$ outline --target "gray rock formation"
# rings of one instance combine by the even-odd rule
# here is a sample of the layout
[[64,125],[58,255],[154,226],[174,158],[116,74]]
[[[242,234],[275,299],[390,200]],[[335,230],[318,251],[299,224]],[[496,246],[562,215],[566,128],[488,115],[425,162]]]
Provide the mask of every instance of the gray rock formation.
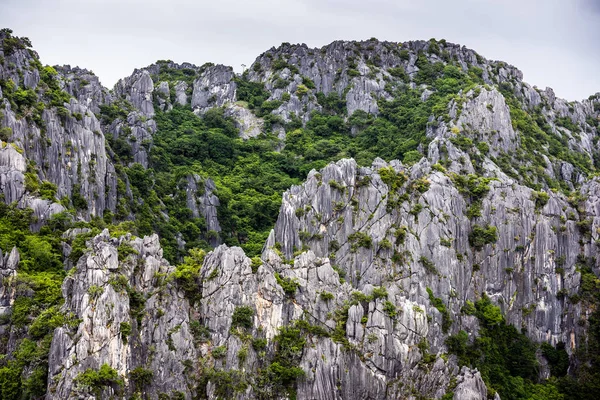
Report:
[[[39,114],[40,122],[34,123],[28,118],[22,118],[6,98],[0,98],[2,113],[1,125],[11,133],[8,139],[9,145],[2,144],[0,160],[0,186],[7,202],[17,201],[21,207],[32,207],[43,220],[65,209],[58,204],[52,205],[53,200],[42,202],[36,199],[35,185],[26,186],[26,175],[32,181],[47,181],[57,186],[55,202],[64,197],[71,198],[79,196],[82,200],[79,209],[80,216],[87,219],[95,215],[102,215],[105,209],[114,210],[115,204],[113,195],[116,191],[116,180],[113,167],[106,154],[104,140],[100,125],[90,107],[98,107],[98,97],[88,97],[83,104],[72,98],[61,107],[46,108]],[[37,71],[37,56],[25,50],[18,50],[6,57],[0,73],[0,79],[10,79],[13,84],[17,85],[23,82],[20,77],[14,78],[13,74],[26,64],[29,71]],[[81,98],[88,95],[72,90]],[[64,84],[60,75],[52,79],[57,79]],[[82,71],[77,72],[86,76]]]
[[89,242],[89,251],[78,261],[75,274],[66,278],[63,284],[64,312],[73,314],[81,322],[73,328],[63,327],[57,329],[52,342],[49,361],[50,365],[48,399],[87,398],[93,389],[86,386],[76,378],[89,369],[96,370],[105,364],[115,370],[124,383],[120,390],[114,387],[104,389],[103,396],[127,397],[137,389],[131,372],[139,368],[153,372],[151,378],[142,388],[145,393],[155,400],[161,394],[171,395],[181,392],[186,398],[190,398],[185,361],[197,359],[190,328],[189,305],[181,293],[165,278],[174,270],[162,257],[162,252],[156,235],[142,239],[123,237],[119,239],[111,238],[106,230]]
[[262,119],[257,117],[249,110],[237,104],[233,103],[228,105],[225,110],[225,115],[233,118],[236,123],[236,125],[240,132],[240,138],[246,139],[259,136],[263,130],[264,124]]
[[15,246],[9,254],[3,255],[0,249],[0,335],[4,335],[6,333],[4,320],[10,315],[15,298],[15,288],[13,282],[17,275],[17,269],[20,259],[20,255],[17,248]]
[[[317,256],[327,257],[342,269],[353,286],[363,291],[370,286],[384,285],[391,294],[396,290],[409,301],[419,304],[436,321],[428,330],[427,338],[433,351],[444,349],[438,312],[428,301],[427,287],[447,305],[457,319],[450,330],[456,332],[461,329],[475,333],[469,319],[464,323],[459,311],[466,300],[475,301],[480,293],[486,292],[500,305],[512,324],[527,328],[528,335],[537,341],[567,342],[571,340],[570,332],[578,332],[579,306],[563,301],[558,293],[576,294],[579,283],[579,274],[575,268],[581,234],[574,221],[569,221],[568,216],[576,212],[564,197],[554,194],[543,208],[536,209],[531,190],[490,169],[490,175],[499,177],[489,183],[490,189],[482,204],[481,216],[470,220],[466,214],[469,204],[449,177],[440,172],[432,171],[425,160],[409,169],[393,162],[388,166],[383,161],[376,162],[372,168],[358,168],[352,160],[343,160],[310,175],[305,184],[286,192],[270,246],[279,243],[285,256],[290,258],[295,249],[310,248]],[[498,241],[477,251],[469,244],[469,236],[474,226],[489,225],[498,227]],[[405,182],[399,192],[395,193],[380,179],[382,167],[388,174],[391,168]],[[555,273],[556,258],[561,258],[562,274]],[[405,238],[401,244],[397,239],[400,231]],[[397,202],[404,193],[409,199]],[[560,220],[567,221],[560,227]]]
[[521,144],[517,133],[513,130],[509,109],[505,102],[504,97],[496,90],[491,90],[481,89],[480,94],[471,93],[467,94],[467,102],[462,106],[463,110],[457,118],[456,126],[468,136],[475,140],[488,143],[490,150],[490,155],[497,156],[501,153],[511,153]]
[[[106,230],[89,241],[87,250],[75,265],[65,261],[69,274],[62,284],[64,314],[70,322],[55,330],[49,357],[48,399],[90,398],[95,388],[86,386],[81,374],[108,365],[122,383],[102,386],[101,397],[129,398],[140,394],[156,400],[163,394],[176,398],[289,398],[282,386],[264,384],[265,374],[282,354],[281,334],[290,328],[299,332],[295,354],[286,354],[303,373],[295,388],[298,399],[346,399],[439,398],[452,391],[455,399],[486,399],[488,391],[478,371],[459,367],[456,357],[447,354],[446,338],[463,330],[474,340],[480,328],[477,319],[461,309],[486,294],[512,324],[537,342],[564,343],[572,356],[584,341],[590,311],[574,300],[582,283],[578,265],[584,258],[597,273],[600,235],[600,179],[586,177],[585,165],[594,165],[600,113],[600,94],[579,102],[567,102],[523,82],[521,71],[504,63],[486,60],[470,49],[445,42],[368,42],[335,42],[321,49],[285,44],[261,54],[244,77],[264,85],[273,109],[266,122],[237,99],[238,82],[232,68],[207,64],[202,67],[162,60],[122,79],[110,93],[89,70],[63,66],[50,79],[32,49],[0,47],[0,128],[0,191],[5,202],[34,209],[36,231],[67,206],[75,206],[78,218],[86,221],[117,210],[119,198],[133,196],[122,168],[138,162],[144,169],[152,166],[149,157],[157,127],[154,114],[190,106],[198,116],[218,106],[235,120],[242,139],[257,137],[269,126],[285,145],[285,123],[297,117],[306,124],[312,111],[323,111],[322,95],[343,100],[346,118],[358,111],[379,115],[394,86],[416,88],[423,103],[435,96],[437,90],[418,79],[427,63],[446,68],[451,62],[477,81],[428,119],[426,156],[414,165],[377,159],[367,168],[347,158],[310,173],[304,183],[285,191],[278,219],[259,258],[249,259],[240,248],[221,245],[215,182],[188,172],[172,184],[181,192],[166,195],[185,203],[194,218],[204,217],[214,251],[177,271],[163,259],[158,236],[112,238]],[[19,252],[0,256],[0,319],[9,314],[14,300]],[[540,193],[521,183],[532,168],[575,192],[568,198],[557,190]],[[22,109],[11,97],[15,89],[31,89],[39,106]],[[63,234],[63,256],[70,257],[74,238],[92,232],[77,227]],[[536,128],[515,122],[516,106],[536,116]],[[117,141],[126,143],[132,153],[115,167]],[[48,79],[70,96],[50,100]],[[533,137],[551,138],[526,154],[520,153]],[[56,186],[56,194],[41,196],[41,184]],[[547,376],[548,366],[543,363],[539,375]],[[233,392],[226,382],[240,383]],[[240,309],[250,319],[240,322]],[[177,244],[186,248],[181,234]]]
[[[343,336],[311,336],[301,355],[298,366],[306,373],[298,385],[298,398],[399,398],[417,392],[436,399],[452,389],[455,399],[485,399],[488,392],[478,372],[457,366],[455,358],[441,358],[446,351],[444,338],[463,329],[474,337],[479,327],[474,317],[461,314],[461,307],[485,291],[514,325],[525,328],[529,336],[538,341],[569,343],[568,351],[573,353],[584,333],[578,323],[581,305],[566,302],[560,293],[575,294],[579,284],[579,273],[575,268],[582,232],[568,216],[575,213],[597,216],[600,186],[595,180],[582,188],[583,204],[574,209],[562,195],[552,194],[546,204],[537,207],[531,189],[520,186],[491,166],[486,171],[496,179],[488,182],[489,190],[481,204],[481,216],[470,219],[466,214],[469,203],[449,175],[433,170],[426,159],[410,168],[376,159],[371,168],[359,168],[353,160],[344,160],[312,172],[304,185],[291,188],[284,196],[279,218],[258,266],[238,248],[219,247],[207,256],[201,268],[198,315],[210,335],[196,353],[191,339],[176,342],[175,351],[190,357],[197,353],[208,382],[202,389],[211,398],[216,398],[223,385],[210,371],[220,370],[230,374],[240,373],[251,382],[266,361],[236,330],[231,318],[239,307],[250,307],[253,311],[250,334],[267,338],[266,360],[273,351],[280,328],[304,321],[327,332],[342,332]],[[136,365],[135,351],[123,343],[117,328],[91,330],[91,324],[110,318],[96,310],[110,310],[115,322],[130,321],[143,346],[158,337],[163,339],[170,326],[156,325],[152,299],[160,299],[170,317],[184,326],[191,311],[186,302],[167,308],[180,295],[168,284],[161,297],[151,290],[157,275],[173,270],[157,260],[160,256],[155,237],[133,240],[130,245],[141,254],[132,255],[124,263],[117,260],[117,245],[128,241],[108,238],[106,231],[90,243],[91,251],[78,262],[76,275],[67,279],[63,287],[67,308],[84,320],[76,330],[83,335],[76,346],[60,327],[55,334],[52,353],[53,376],[58,374],[54,391],[63,397],[83,389],[72,386],[73,379],[81,372],[107,363],[124,376]],[[148,295],[139,332],[127,307],[127,294],[117,292],[109,282],[120,271],[134,290]],[[497,241],[474,248],[468,239],[476,225],[499,226]],[[166,386],[159,380],[146,390],[152,393],[180,390],[185,382],[177,380]],[[445,317],[432,302],[431,296],[440,298],[449,310],[449,326],[445,327]],[[166,350],[157,346],[163,362],[159,371],[174,371]],[[237,394],[239,398],[253,398],[259,395],[252,384]],[[160,326],[160,332],[148,339],[145,326]],[[282,282],[296,282],[292,299]],[[592,244],[584,248],[587,255],[596,254]],[[90,356],[87,345],[101,350]],[[597,218],[590,225],[595,239]],[[91,302],[90,293],[101,293]],[[123,309],[108,306],[119,303]],[[103,288],[90,290],[91,284]],[[74,357],[79,363],[66,362]]]
[[[252,332],[261,334],[271,342],[281,327],[306,319],[312,324],[323,326],[326,331],[335,329],[337,323],[332,319],[338,307],[343,308],[355,290],[347,283],[342,284],[337,273],[326,258],[317,258],[311,250],[295,258],[292,265],[270,250],[263,255],[264,263],[253,275],[250,261],[240,249],[221,246],[207,256],[203,268],[202,306],[200,312],[211,334],[213,348],[225,346],[227,352],[220,364],[224,370],[248,370],[250,377],[262,363],[259,355],[231,331],[231,319],[237,307],[248,306],[255,310]],[[406,397],[412,390],[438,397],[444,394],[451,377],[459,372],[453,360],[447,363],[440,359],[426,368],[426,372],[416,368],[423,356],[416,346],[427,333],[428,326],[425,312],[417,312],[418,305],[406,301],[398,310],[398,320],[394,321],[385,313],[383,298],[366,303],[366,310],[361,303],[349,309],[345,330],[348,334],[348,347],[329,338],[314,336],[301,355],[300,367],[307,373],[298,386],[298,399],[374,398],[380,399]],[[481,397],[471,397],[485,399],[486,390],[480,377],[464,369],[463,374],[470,374],[463,386],[465,391],[480,391]],[[275,271],[284,279],[294,279],[299,286],[292,304],[274,277]],[[243,347],[249,353],[242,366],[236,356]],[[324,300],[320,293],[335,293],[334,300]],[[249,389],[241,398],[254,398],[258,394]],[[396,381],[415,382],[411,388],[404,388]],[[389,361],[382,354],[393,356]]]
[[151,118],[154,114],[153,99],[154,84],[149,72],[144,69],[140,70],[136,70],[129,78],[119,80],[115,86],[114,90],[116,95],[124,98],[128,101],[145,117]]
[[68,65],[64,66],[56,67],[57,72],[61,75],[61,79],[64,84],[64,90],[76,99],[94,113],[99,113],[101,105],[110,104],[113,100],[112,96],[108,90],[100,82],[98,77],[91,71],[77,67],[72,68]]
[[169,83],[165,81],[161,81],[156,89],[159,108],[163,111],[168,111],[172,110],[172,105],[170,99],[170,90]]
[[232,68],[221,65],[207,67],[194,82],[193,87],[193,92],[191,102],[191,107],[196,113],[201,114],[214,107],[221,107],[228,103],[235,102],[235,94],[236,86],[233,81],[234,73]]
[[217,209],[220,204],[218,198],[214,193],[216,189],[214,182],[210,179],[202,179],[197,175],[186,177],[186,199],[187,207],[192,211],[192,215],[195,219],[201,216],[206,220],[207,230],[211,232],[210,243],[215,248],[220,242],[218,234],[222,231],[217,216]]

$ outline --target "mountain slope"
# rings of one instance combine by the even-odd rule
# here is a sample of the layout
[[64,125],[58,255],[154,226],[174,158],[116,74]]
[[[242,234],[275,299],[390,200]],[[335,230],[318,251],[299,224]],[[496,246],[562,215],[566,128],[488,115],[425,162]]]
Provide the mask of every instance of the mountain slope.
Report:
[[1,123],[0,188],[5,198],[0,212],[2,292],[0,388],[1,398],[75,398],[84,396],[151,398],[495,398],[595,398],[598,393],[598,260],[598,138],[600,95],[572,104],[523,83],[520,71],[504,63],[488,61],[473,51],[444,41],[388,42],[335,42],[318,50],[288,43],[263,53],[243,75],[236,75],[230,67],[208,64],[200,67],[163,61],[135,71],[109,92],[90,71],[68,67],[43,67],[28,41],[2,29],[0,53]]

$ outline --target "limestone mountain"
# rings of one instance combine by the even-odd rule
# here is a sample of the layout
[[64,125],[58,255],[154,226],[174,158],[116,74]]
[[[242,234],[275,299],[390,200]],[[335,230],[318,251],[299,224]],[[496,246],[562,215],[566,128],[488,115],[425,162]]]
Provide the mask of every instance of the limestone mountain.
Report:
[[237,399],[596,399],[600,393],[600,290],[598,248],[600,241],[600,148],[600,93],[580,102],[568,102],[524,82],[519,69],[443,40],[402,42],[335,42],[318,50],[285,43],[264,53],[241,75],[228,66],[180,64],[165,60],[137,70],[108,90],[90,70],[67,66],[43,66],[28,40],[0,30],[0,399],[42,398]]

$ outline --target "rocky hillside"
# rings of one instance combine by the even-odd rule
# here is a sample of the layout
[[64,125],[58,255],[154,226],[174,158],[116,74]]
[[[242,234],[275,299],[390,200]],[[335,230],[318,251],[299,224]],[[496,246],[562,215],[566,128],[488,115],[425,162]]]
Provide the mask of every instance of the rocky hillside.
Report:
[[131,398],[136,399],[596,399],[600,394],[600,288],[598,250],[600,239],[600,149],[600,93],[580,102],[567,102],[522,81],[521,71],[505,63],[487,60],[472,50],[441,40],[406,42],[335,42],[318,50],[287,43],[263,53],[241,76],[226,66],[158,61],[105,89],[92,71],[70,66],[43,66],[28,40],[0,30],[0,392],[1,399]]

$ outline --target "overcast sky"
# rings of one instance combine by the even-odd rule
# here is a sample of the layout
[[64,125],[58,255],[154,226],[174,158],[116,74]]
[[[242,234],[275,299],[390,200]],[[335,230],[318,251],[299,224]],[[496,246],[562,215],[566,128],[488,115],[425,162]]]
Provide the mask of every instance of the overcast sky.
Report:
[[70,64],[91,69],[99,76],[103,84],[111,88],[119,78],[130,75],[134,68],[148,65],[159,59],[170,59],[177,62],[189,62],[199,65],[208,62],[230,65],[239,71],[241,64],[250,65],[260,53],[283,42],[305,43],[312,47],[320,47],[336,39],[358,40],[376,37],[381,40],[400,41],[435,38],[465,45],[477,51],[486,58],[506,61],[523,70],[525,81],[540,88],[553,87],[558,96],[571,100],[580,100],[600,91],[600,0],[283,0],[0,0],[0,27],[12,28],[17,36],[28,36],[45,64]]

